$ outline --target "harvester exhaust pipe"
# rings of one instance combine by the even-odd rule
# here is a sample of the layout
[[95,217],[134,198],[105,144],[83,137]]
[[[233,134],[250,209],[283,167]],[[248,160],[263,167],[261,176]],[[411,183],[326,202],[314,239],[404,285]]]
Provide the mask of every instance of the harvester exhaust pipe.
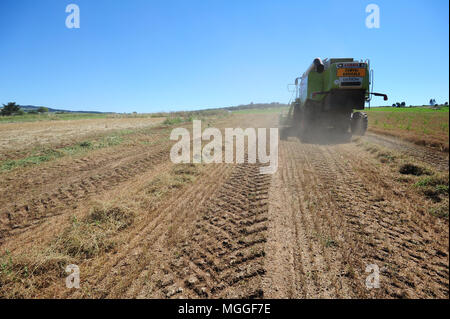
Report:
[[325,68],[323,63],[321,59],[319,58],[315,58],[313,62],[313,63],[315,67],[316,72],[321,73],[324,71],[324,67]]
[[319,58],[315,58],[310,66],[305,73],[306,74],[310,73],[309,72],[314,70],[315,71],[319,73],[321,73],[323,72],[325,68],[323,63],[321,59]]

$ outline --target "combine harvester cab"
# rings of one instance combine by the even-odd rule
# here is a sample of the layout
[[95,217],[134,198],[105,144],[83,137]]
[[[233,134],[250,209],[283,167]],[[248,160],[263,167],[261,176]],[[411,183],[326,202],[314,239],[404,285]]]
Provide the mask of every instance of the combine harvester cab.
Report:
[[281,138],[286,138],[289,132],[297,132],[301,138],[305,139],[324,130],[331,129],[344,135],[350,130],[353,135],[364,135],[367,129],[368,123],[367,114],[356,110],[364,110],[366,102],[370,103],[372,95],[384,97],[385,101],[388,97],[384,94],[372,92],[373,82],[373,73],[370,69],[370,61],[356,61],[352,58],[335,58],[322,60],[317,57],[303,75],[295,80],[295,100],[291,104],[289,112],[284,124],[291,127],[283,130],[281,134]]

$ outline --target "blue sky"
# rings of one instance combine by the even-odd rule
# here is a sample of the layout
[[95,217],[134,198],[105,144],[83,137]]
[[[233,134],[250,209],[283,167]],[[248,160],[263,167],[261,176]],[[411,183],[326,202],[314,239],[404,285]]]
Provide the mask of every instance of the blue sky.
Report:
[[[73,110],[91,110],[121,112],[144,112],[186,110],[261,102],[288,102],[291,95],[285,87],[296,77],[301,75],[315,57],[349,57],[370,59],[375,73],[375,90],[389,95],[389,104],[404,101],[408,104],[425,104],[433,97],[438,102],[449,101],[449,3],[444,0],[374,0],[370,1],[344,0],[301,1],[225,0],[153,1],[149,0],[110,1],[104,0],[0,0],[0,103],[15,101],[20,104],[42,105]],[[369,29],[365,27],[366,5],[374,3],[380,7],[380,29]],[[80,29],[68,29],[65,25],[67,14],[64,9],[72,2],[80,7]],[[372,104],[384,103],[381,98],[376,98]]]

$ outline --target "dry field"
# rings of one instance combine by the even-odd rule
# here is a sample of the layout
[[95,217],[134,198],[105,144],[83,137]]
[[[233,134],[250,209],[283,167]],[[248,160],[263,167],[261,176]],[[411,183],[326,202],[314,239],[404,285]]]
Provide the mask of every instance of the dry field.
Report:
[[[2,152],[0,178],[0,296],[6,298],[323,298],[449,298],[448,153],[373,132],[352,142],[304,144],[296,138],[280,141],[278,171],[272,175],[259,175],[260,164],[173,164],[168,157],[172,143],[168,137],[173,126],[158,124],[150,119],[123,119],[111,124],[111,128],[128,130],[107,132],[101,120],[54,123],[62,126],[46,126],[45,122],[0,124]],[[202,127],[278,127],[278,113],[254,113],[205,118]],[[68,289],[65,285],[65,268],[70,263],[80,267],[81,289]],[[380,269],[380,288],[366,289],[366,266],[375,263]],[[41,143],[45,140],[45,152],[36,150],[33,143]],[[181,123],[183,127],[190,128],[190,123]],[[20,128],[13,134],[14,125]]]
[[55,147],[73,144],[74,142],[95,137],[99,134],[103,134],[112,131],[132,129],[147,127],[153,124],[157,124],[162,122],[164,118],[149,118],[115,118],[93,119],[80,119],[60,121],[41,121],[29,122],[7,123],[0,123],[0,160],[14,157],[17,153],[23,156],[25,150],[49,147]]

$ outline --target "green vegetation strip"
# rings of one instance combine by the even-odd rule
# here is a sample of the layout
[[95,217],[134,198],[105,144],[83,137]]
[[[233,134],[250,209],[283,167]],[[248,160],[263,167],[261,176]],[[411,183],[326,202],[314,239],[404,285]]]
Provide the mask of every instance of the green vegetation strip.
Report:
[[[82,154],[88,151],[100,149],[118,145],[123,143],[125,136],[133,134],[153,134],[154,127],[149,128],[127,129],[118,131],[96,140],[88,140],[72,145],[55,149],[38,149],[33,152],[33,154],[25,158],[12,160],[0,161],[0,172],[9,171],[16,168],[39,164],[57,159],[66,156],[72,156]],[[194,119],[191,115],[190,117],[171,117],[166,119],[163,124],[166,125],[175,125],[190,122]],[[141,144],[149,145],[152,143],[141,141]],[[168,135],[171,128],[167,128]],[[162,132],[166,133],[166,129]]]
[[189,122],[191,122],[195,119],[191,116],[187,118],[179,117],[170,117],[166,118],[164,122],[161,124],[168,125],[172,125]]
[[123,135],[130,134],[130,130],[125,130],[102,138],[98,140],[90,141],[85,141],[72,145],[56,149],[49,149],[37,150],[36,153],[26,158],[14,160],[7,160],[0,163],[0,171],[8,171],[16,168],[39,164],[60,158],[64,156],[71,156],[83,153],[92,150],[104,148],[121,144],[123,141]]
[[399,130],[407,132],[414,132],[423,135],[434,136],[438,138],[449,134],[449,126],[448,117],[449,107],[444,107],[437,109],[419,107],[405,108],[382,107],[378,108],[366,109],[369,116],[369,128],[374,127],[386,130]]
[[365,111],[372,112],[384,112],[389,111],[387,112],[402,113],[434,113],[438,112],[449,113],[449,107],[443,107],[435,109],[427,107],[399,107],[401,108],[393,107],[374,107],[370,108],[366,108]]
[[0,123],[5,123],[28,122],[46,121],[61,120],[71,120],[94,119],[98,119],[109,118],[113,116],[111,114],[103,113],[100,114],[96,113],[45,113],[41,114],[29,114],[9,116],[0,116]]

